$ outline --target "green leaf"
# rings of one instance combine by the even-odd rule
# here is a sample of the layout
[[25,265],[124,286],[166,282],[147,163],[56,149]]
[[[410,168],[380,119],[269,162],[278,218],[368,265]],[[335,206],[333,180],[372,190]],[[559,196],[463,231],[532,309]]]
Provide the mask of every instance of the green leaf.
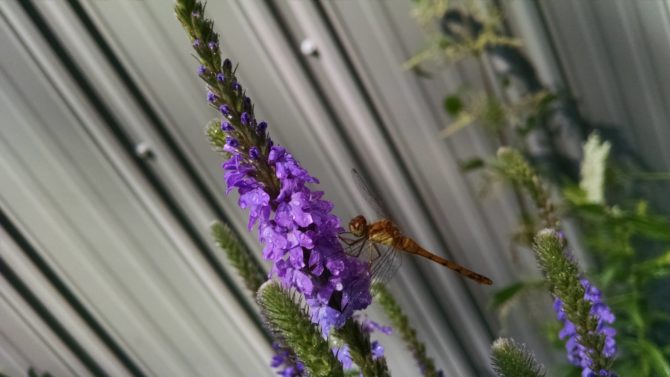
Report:
[[661,278],[670,275],[670,249],[661,255],[655,258],[645,261],[634,266],[634,270],[635,274],[641,276],[645,278]]
[[514,301],[520,298],[524,294],[536,290],[543,290],[547,288],[547,285],[544,280],[535,280],[531,281],[520,281],[507,286],[498,291],[494,294],[490,305],[495,309],[503,310],[503,307],[509,306]]
[[486,164],[484,160],[483,159],[478,157],[474,157],[474,158],[467,159],[465,160],[461,160],[458,162],[460,170],[465,173],[469,172],[483,168]]
[[444,107],[446,111],[449,115],[454,116],[458,115],[464,106],[462,101],[460,97],[456,95],[450,95],[445,98],[444,103]]
[[652,363],[651,367],[656,371],[656,375],[660,377],[670,377],[670,364],[659,348],[654,344],[645,340],[641,340],[638,345],[643,348],[645,353],[649,356],[649,359]]

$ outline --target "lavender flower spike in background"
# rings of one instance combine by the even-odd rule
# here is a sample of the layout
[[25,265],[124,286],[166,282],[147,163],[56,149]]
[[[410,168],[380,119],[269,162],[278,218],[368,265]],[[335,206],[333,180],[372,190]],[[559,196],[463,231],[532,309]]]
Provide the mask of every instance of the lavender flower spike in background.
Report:
[[346,254],[337,235],[343,230],[337,217],[332,214],[333,204],[323,198],[323,193],[307,186],[318,183],[285,148],[273,144],[266,132],[267,123],[256,121],[253,104],[239,83],[231,60],[221,58],[220,50],[211,46],[220,46],[218,34],[214,32],[212,21],[204,17],[204,6],[200,1],[184,0],[176,2],[175,13],[188,32],[202,67],[197,71],[208,86],[208,102],[224,116],[223,122],[207,130],[212,143],[223,151],[228,160],[222,165],[228,193],[236,188],[239,194],[239,207],[249,210],[249,230],[257,224],[264,258],[273,261],[271,274],[277,277],[285,289],[294,289],[303,295],[309,307],[313,322],[318,323],[325,335],[334,327],[340,327],[358,310],[366,308],[371,302],[370,279],[366,263]]
[[[602,376],[613,377],[617,375],[605,370],[595,371],[591,369],[592,362],[589,353],[593,351],[587,349],[577,341],[578,335],[575,325],[568,319],[563,309],[563,303],[557,297],[554,302],[554,307],[559,321],[563,322],[564,326],[558,335],[562,339],[568,339],[566,343],[567,356],[570,363],[583,369],[582,373],[582,377],[591,377]],[[615,339],[616,331],[613,327],[609,326],[615,321],[615,317],[608,306],[601,301],[601,292],[586,279],[581,279],[580,282],[585,289],[584,300],[591,302],[590,314],[598,319],[597,331],[604,335],[605,341],[603,353],[607,358],[613,358],[616,353],[616,344]]]

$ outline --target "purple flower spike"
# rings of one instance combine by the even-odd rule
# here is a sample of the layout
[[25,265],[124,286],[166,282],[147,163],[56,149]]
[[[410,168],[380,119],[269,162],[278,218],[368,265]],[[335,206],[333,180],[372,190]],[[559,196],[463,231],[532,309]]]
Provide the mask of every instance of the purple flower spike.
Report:
[[[554,302],[554,310],[556,311],[558,320],[563,322],[564,326],[558,334],[561,339],[567,339],[566,344],[567,358],[570,363],[581,368],[582,368],[582,377],[599,376],[615,377],[614,373],[606,370],[594,371],[591,369],[592,361],[589,356],[590,350],[579,344],[577,330],[574,324],[568,319],[564,310],[562,301],[556,298]],[[603,350],[604,357],[613,358],[617,351],[615,339],[616,330],[610,326],[615,321],[615,317],[608,306],[601,301],[601,291],[590,283],[587,279],[581,279],[581,285],[585,288],[584,300],[591,302],[590,314],[598,319],[597,332],[605,336],[605,342]]]
[[218,43],[214,41],[210,41],[208,44],[208,46],[210,50],[214,50],[218,49]]
[[209,103],[213,103],[217,101],[218,100],[218,96],[214,93],[210,91],[208,91],[207,96],[207,100]]
[[[228,58],[223,61],[220,68],[213,72],[210,60],[212,54],[200,48],[198,52],[210,68],[206,81],[211,88],[207,97],[209,102],[217,106],[223,117],[220,127],[227,134],[223,148],[227,160],[223,165],[226,193],[236,190],[239,194],[238,205],[249,213],[247,229],[257,228],[258,236],[263,246],[262,254],[265,259],[272,261],[271,275],[285,288],[291,289],[302,295],[308,307],[311,320],[320,326],[324,336],[334,327],[341,327],[358,310],[365,309],[371,302],[369,264],[347,254],[340,241],[339,234],[344,230],[339,219],[332,213],[334,205],[323,198],[323,192],[314,190],[311,186],[319,182],[285,148],[273,144],[267,134],[267,122],[255,123],[252,100],[243,95],[243,88],[236,80],[232,63]],[[225,79],[225,85],[212,84],[213,75],[220,82]]]
[[227,132],[233,131],[234,129],[231,123],[225,120],[221,122],[221,130]]

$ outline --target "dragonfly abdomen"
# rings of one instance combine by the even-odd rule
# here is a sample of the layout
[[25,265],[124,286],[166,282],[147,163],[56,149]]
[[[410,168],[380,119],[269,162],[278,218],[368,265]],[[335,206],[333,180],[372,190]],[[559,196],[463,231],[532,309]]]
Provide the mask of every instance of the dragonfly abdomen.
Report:
[[462,275],[474,280],[481,284],[492,285],[492,280],[487,277],[477,273],[459,264],[438,256],[421,247],[417,242],[408,237],[402,237],[394,243],[394,247],[401,249],[409,253],[421,256],[426,258],[455,271]]

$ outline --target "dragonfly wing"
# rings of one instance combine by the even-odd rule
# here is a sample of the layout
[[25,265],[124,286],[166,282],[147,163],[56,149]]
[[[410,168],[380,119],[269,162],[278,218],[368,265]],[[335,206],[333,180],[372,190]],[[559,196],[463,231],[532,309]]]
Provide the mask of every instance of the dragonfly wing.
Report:
[[377,195],[372,191],[371,187],[355,168],[352,171],[352,176],[355,182],[358,187],[360,192],[362,192],[364,196],[366,201],[372,208],[375,212],[375,214],[378,219],[385,218],[389,218],[386,208],[378,195]]
[[376,255],[376,259],[372,259],[370,270],[371,278],[373,283],[385,284],[392,278],[400,267],[402,262],[402,254],[396,249],[390,246],[372,242],[370,242],[370,247],[371,253]]

